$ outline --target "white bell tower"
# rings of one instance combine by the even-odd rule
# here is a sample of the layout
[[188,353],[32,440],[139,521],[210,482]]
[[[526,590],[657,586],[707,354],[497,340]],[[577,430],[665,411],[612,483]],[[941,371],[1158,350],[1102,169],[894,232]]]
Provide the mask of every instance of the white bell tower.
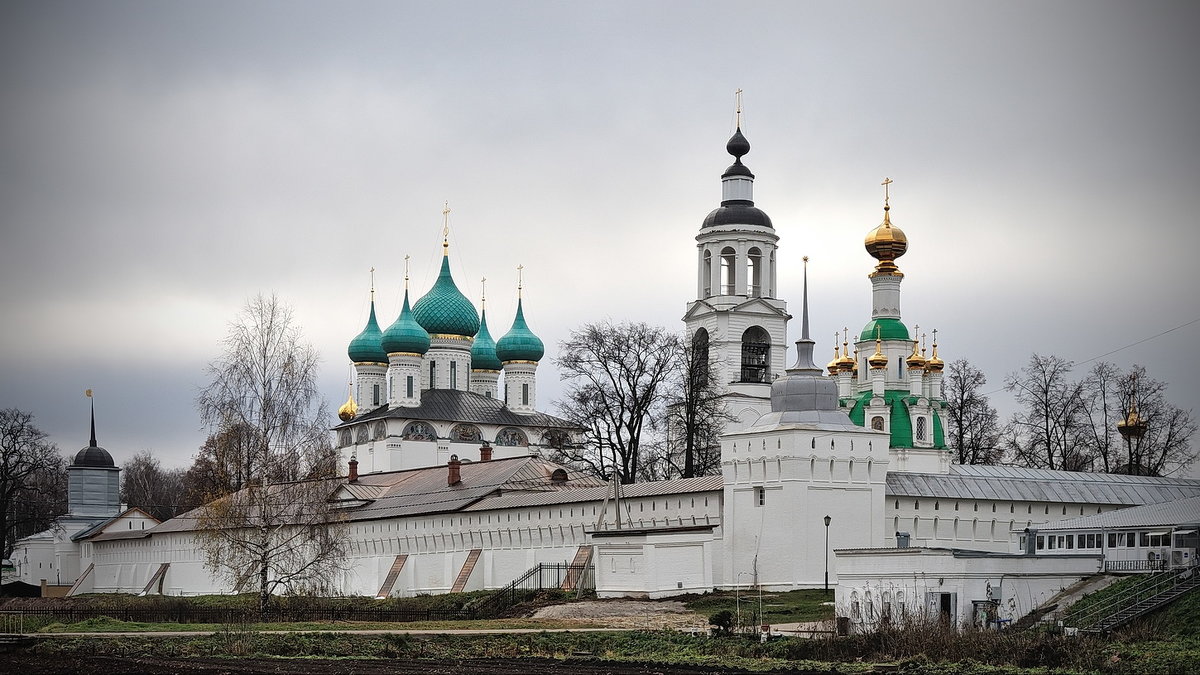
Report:
[[746,428],[770,409],[771,382],[784,371],[788,314],[785,302],[777,298],[776,249],[779,238],[768,215],[753,205],[753,175],[741,159],[751,149],[740,128],[740,93],[739,89],[738,127],[725,148],[736,160],[722,175],[722,203],[704,219],[697,237],[698,270],[696,299],[688,304],[684,319],[693,347],[706,352],[718,386],[723,388],[729,414],[738,421],[725,424],[728,431]]

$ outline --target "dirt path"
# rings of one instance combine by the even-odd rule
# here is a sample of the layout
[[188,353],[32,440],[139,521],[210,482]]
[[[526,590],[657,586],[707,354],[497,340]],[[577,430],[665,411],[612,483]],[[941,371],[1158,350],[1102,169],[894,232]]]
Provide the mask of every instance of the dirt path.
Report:
[[683,603],[676,601],[610,600],[596,600],[543,607],[533,614],[533,618],[553,619],[561,622],[576,621],[618,629],[636,629],[651,630],[674,629],[687,630],[691,629],[704,630],[708,624],[707,618],[686,609]]

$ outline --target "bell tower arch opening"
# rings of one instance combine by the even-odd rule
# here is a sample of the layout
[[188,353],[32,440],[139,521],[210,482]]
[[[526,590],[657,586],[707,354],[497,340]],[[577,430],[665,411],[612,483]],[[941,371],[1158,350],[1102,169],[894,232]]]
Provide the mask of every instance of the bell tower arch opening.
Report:
[[743,334],[741,341],[741,372],[739,382],[770,383],[770,357],[771,341],[769,333],[759,325],[749,327]]

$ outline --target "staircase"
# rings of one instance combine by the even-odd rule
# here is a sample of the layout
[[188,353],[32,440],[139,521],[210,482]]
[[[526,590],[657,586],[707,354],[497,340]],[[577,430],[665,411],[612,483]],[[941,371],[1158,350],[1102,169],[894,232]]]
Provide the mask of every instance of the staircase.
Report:
[[1064,623],[1076,627],[1083,633],[1107,633],[1153,611],[1165,606],[1182,596],[1200,587],[1200,568],[1193,566],[1186,569],[1169,571],[1153,575],[1141,581],[1100,606],[1091,608],[1080,614],[1068,616]]
[[569,565],[567,573],[559,588],[562,590],[577,590],[579,583],[591,560],[593,549],[591,545],[580,545],[574,558]]
[[470,577],[481,555],[482,549],[472,549],[463,565],[451,590],[452,593],[462,592],[465,588]]
[[407,560],[407,554],[399,554],[395,558],[384,581],[375,597],[377,599],[384,599],[389,596]]

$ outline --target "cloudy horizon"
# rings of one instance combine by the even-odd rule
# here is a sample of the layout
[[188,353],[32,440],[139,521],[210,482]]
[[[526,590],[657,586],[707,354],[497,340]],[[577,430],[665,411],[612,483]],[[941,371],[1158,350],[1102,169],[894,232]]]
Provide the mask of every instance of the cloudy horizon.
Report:
[[524,265],[526,319],[548,348],[538,374],[539,409],[550,412],[563,389],[552,362],[569,331],[593,320],[645,321],[681,331],[685,304],[695,297],[695,235],[704,216],[718,204],[739,87],[757,205],[770,215],[780,236],[779,296],[800,315],[801,256],[809,256],[810,310],[818,360],[830,354],[834,330],[858,330],[870,317],[870,259],[861,242],[882,217],[882,178],[891,177],[891,220],[908,235],[901,308],[907,325],[938,332],[942,359],[966,358],[986,374],[993,403],[1007,416],[1014,408],[1002,382],[1035,352],[1075,360],[1080,378],[1098,355],[1124,369],[1142,363],[1179,407],[1200,412],[1199,308],[1190,271],[1200,240],[1193,201],[1200,169],[1192,29],[1200,8],[1185,2],[833,3],[577,3],[253,2],[161,3],[8,2],[0,14],[0,81],[3,85],[0,292],[7,320],[0,355],[0,407],[29,410],[66,455],[87,444],[87,388],[95,389],[98,440],[120,463],[149,448],[169,466],[186,466],[206,436],[193,402],[230,322],[255,293],[278,293],[323,358],[320,387],[332,411],[344,400],[350,369],[345,348],[366,322],[370,268],[375,267],[380,324],[394,321],[402,298],[405,254],[412,256],[412,300],[430,288],[440,262],[443,202],[450,202],[450,257],[457,285],[477,305],[484,276],[492,337],[508,331],[516,304],[516,266]]

